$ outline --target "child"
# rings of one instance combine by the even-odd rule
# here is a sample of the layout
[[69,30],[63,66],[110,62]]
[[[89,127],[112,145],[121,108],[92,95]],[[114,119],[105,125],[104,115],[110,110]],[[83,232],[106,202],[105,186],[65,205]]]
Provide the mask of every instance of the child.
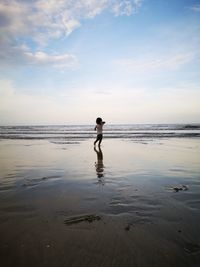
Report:
[[94,143],[94,147],[98,141],[99,141],[99,143],[98,145],[99,147],[102,141],[103,135],[102,133],[103,129],[103,125],[106,123],[101,120],[103,119],[98,117],[96,120],[96,125],[94,129],[95,130],[97,130],[97,137]]

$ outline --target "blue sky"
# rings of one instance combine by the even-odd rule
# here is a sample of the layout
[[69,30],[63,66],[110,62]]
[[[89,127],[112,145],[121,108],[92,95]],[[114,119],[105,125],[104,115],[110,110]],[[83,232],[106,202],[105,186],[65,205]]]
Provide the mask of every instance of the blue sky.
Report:
[[0,6],[0,124],[65,124],[94,123],[96,117],[101,116],[109,123],[183,123],[200,122],[200,19],[200,1],[194,0],[78,0],[37,0],[33,1],[17,0],[2,0]]

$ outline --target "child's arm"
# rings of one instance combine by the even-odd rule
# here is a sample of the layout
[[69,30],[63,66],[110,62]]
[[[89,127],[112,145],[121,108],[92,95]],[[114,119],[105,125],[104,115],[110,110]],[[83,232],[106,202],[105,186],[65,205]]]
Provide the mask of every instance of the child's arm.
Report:
[[96,125],[94,129],[95,131],[96,129]]
[[107,123],[103,121],[102,124],[103,124]]

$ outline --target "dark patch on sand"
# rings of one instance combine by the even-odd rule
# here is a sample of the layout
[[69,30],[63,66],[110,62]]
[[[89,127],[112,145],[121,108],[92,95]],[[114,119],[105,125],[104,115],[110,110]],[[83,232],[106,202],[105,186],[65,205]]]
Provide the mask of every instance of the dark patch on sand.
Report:
[[186,185],[181,185],[179,186],[173,187],[173,190],[176,192],[183,191],[187,191],[188,190],[188,186]]
[[13,190],[15,187],[14,186],[4,185],[0,185],[0,191],[6,191]]
[[51,176],[45,176],[40,178],[30,179],[26,179],[26,181],[21,185],[24,187],[29,187],[37,185],[42,182],[48,180],[54,179],[58,179],[62,176],[53,175]]
[[200,245],[199,244],[191,243],[186,243],[184,248],[187,253],[191,254],[195,254],[200,253]]
[[101,219],[101,217],[97,215],[91,214],[87,214],[85,215],[81,215],[67,218],[64,222],[66,225],[70,225],[83,222],[86,221],[90,223],[97,220],[97,221]]

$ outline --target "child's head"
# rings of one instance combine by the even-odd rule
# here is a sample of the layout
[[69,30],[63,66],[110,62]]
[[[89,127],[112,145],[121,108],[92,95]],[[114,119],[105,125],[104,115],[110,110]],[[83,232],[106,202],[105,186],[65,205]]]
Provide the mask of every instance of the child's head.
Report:
[[97,125],[98,124],[101,124],[102,120],[102,118],[98,117],[96,120]]

